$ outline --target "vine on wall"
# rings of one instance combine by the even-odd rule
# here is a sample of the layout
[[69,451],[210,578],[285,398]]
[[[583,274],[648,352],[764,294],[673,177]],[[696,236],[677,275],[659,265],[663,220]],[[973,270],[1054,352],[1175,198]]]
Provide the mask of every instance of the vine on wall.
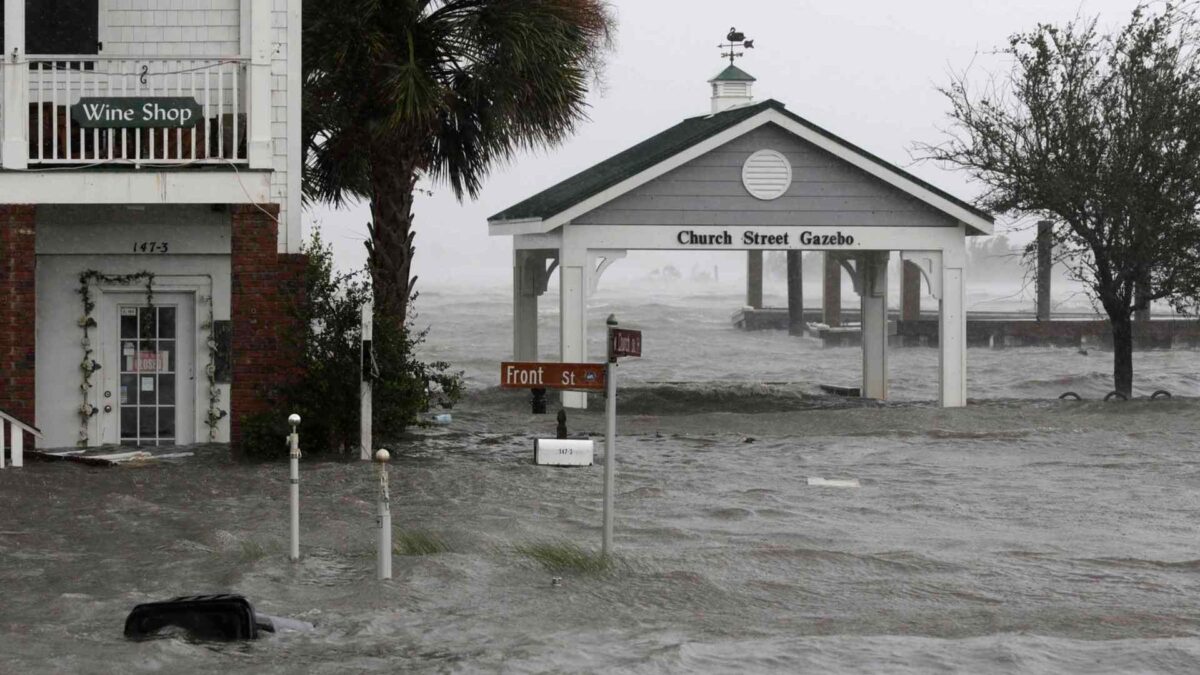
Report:
[[228,412],[220,408],[221,392],[216,380],[216,365],[218,346],[215,337],[214,305],[212,295],[199,297],[200,301],[207,304],[208,312],[208,318],[202,325],[202,329],[206,330],[208,334],[206,342],[209,358],[209,362],[205,368],[208,384],[208,407],[204,422],[209,427],[208,438],[209,442],[215,442],[217,438],[218,427],[220,420],[227,416]]
[[109,275],[93,270],[85,270],[79,277],[80,287],[78,291],[81,297],[84,311],[77,323],[82,330],[81,344],[83,356],[80,366],[82,377],[80,388],[82,399],[78,412],[81,419],[78,446],[87,448],[89,441],[88,426],[91,418],[100,411],[89,402],[92,385],[91,375],[102,367],[93,357],[94,351],[91,344],[89,330],[98,326],[93,314],[95,307],[95,301],[92,296],[91,287],[93,283],[116,285],[130,285],[140,282],[145,284],[147,306],[152,306],[154,273],[145,271],[124,275]]

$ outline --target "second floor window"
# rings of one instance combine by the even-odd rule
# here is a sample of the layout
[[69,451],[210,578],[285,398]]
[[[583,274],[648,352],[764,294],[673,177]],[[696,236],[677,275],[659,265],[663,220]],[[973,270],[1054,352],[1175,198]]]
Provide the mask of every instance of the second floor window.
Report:
[[[99,53],[99,15],[98,0],[26,0],[26,53],[32,55],[46,54],[61,55],[90,55]],[[0,2],[0,37],[3,33],[3,6]]]

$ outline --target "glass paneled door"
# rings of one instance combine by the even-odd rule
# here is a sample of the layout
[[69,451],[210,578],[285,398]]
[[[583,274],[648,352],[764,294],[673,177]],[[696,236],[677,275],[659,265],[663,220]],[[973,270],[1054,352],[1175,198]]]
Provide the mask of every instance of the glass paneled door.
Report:
[[156,293],[154,304],[117,302],[115,307],[117,318],[115,408],[119,444],[129,446],[150,446],[194,443],[194,372],[192,303],[190,297],[180,295],[175,303]]

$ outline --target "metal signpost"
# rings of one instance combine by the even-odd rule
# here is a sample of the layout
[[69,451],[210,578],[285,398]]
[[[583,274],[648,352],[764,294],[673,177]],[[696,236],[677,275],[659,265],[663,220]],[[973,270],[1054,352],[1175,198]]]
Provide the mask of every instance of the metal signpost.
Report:
[[615,511],[614,503],[615,481],[615,449],[617,396],[615,371],[618,357],[625,356],[641,356],[641,331],[616,328],[618,323],[614,315],[610,315],[606,322],[608,329],[608,337],[606,421],[602,554],[607,557],[611,554]]
[[360,459],[369,461],[372,457],[372,404],[372,380],[374,376],[373,337],[373,303],[366,302],[361,309],[361,343],[360,410]]
[[617,328],[616,316],[610,316],[607,321],[608,329],[608,357],[603,364],[589,363],[501,362],[501,388],[539,388],[592,391],[606,390],[606,425],[603,512],[602,556],[611,555],[614,517],[616,410],[616,384],[615,369],[618,357],[641,357],[641,331]]

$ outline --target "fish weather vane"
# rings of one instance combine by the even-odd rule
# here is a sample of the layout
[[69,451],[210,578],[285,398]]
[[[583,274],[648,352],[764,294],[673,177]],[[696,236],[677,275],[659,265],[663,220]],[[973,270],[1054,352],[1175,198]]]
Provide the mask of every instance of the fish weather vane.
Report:
[[736,58],[744,56],[744,52],[736,51],[738,47],[749,49],[754,48],[754,41],[745,39],[744,33],[737,31],[735,27],[731,27],[726,37],[727,43],[723,43],[717,46],[723,50],[728,49],[728,52],[722,52],[722,58],[729,58],[731,66],[733,65]]

